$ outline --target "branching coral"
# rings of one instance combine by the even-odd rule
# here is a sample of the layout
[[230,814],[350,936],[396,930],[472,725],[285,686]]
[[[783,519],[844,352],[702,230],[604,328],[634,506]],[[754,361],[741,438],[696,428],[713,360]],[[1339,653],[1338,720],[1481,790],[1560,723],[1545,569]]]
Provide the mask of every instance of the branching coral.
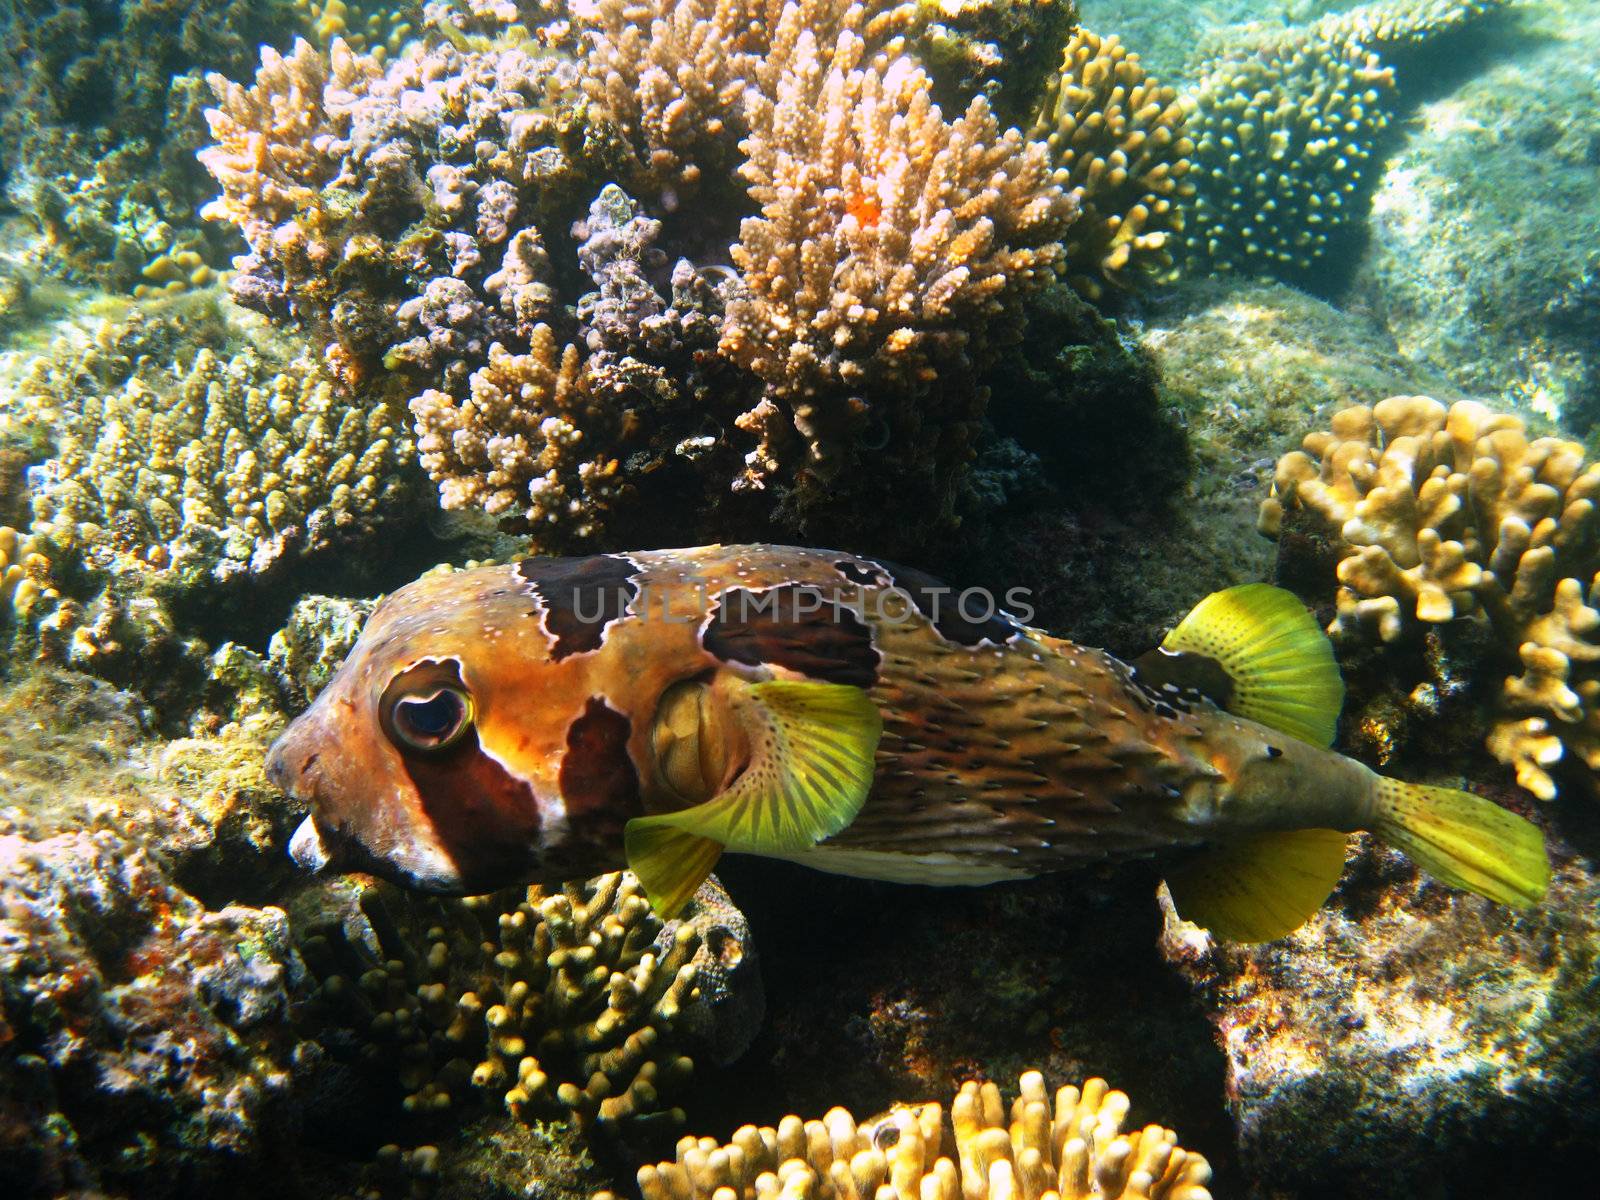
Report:
[[1195,196],[1188,224],[1188,249],[1196,268],[1304,279],[1364,218],[1363,206],[1379,141],[1399,109],[1399,88],[1393,59],[1399,52],[1418,48],[1468,26],[1503,5],[1503,0],[1421,0],[1415,3],[1379,4],[1324,18],[1306,27],[1250,33],[1205,65],[1193,90],[1196,109],[1189,122],[1195,145]]
[[[1024,1073],[1008,1116],[996,1084],[963,1083],[950,1109],[955,1159],[940,1154],[946,1131],[940,1104],[900,1106],[879,1119],[859,1124],[844,1108],[834,1108],[820,1121],[787,1116],[776,1128],[743,1126],[726,1147],[709,1138],[680,1139],[675,1160],[641,1168],[638,1180],[644,1200],[769,1200],[780,1196],[798,1200],[1086,1200],[1092,1197],[1163,1200],[1209,1200],[1210,1167],[1203,1156],[1179,1147],[1174,1132],[1158,1125],[1121,1133],[1131,1103],[1099,1078],[1049,1094],[1039,1071]],[[595,1200],[616,1200],[606,1192]]]
[[741,419],[741,428],[761,431],[762,442],[749,458],[749,483],[760,487],[791,454],[795,433],[810,468],[836,473],[869,420],[868,393],[907,398],[943,383],[946,409],[925,404],[926,427],[914,436],[943,446],[921,448],[928,458],[966,453],[958,428],[974,418],[977,402],[968,343],[982,344],[1021,294],[1049,278],[1062,257],[1060,239],[1077,211],[1041,145],[1000,131],[981,97],[952,123],[931,102],[929,76],[909,58],[868,54],[860,33],[848,28],[828,47],[802,25],[803,10],[790,4],[781,19],[759,91],[749,93],[743,174],[762,215],[744,220],[732,254],[743,284],[729,304],[720,344],[723,354],[767,382],[765,406]]
[[[667,1106],[692,1069],[681,1024],[688,1006],[723,999],[701,994],[702,974],[718,946],[748,938],[736,909],[714,897],[680,921],[663,927],[632,876],[614,874],[552,893],[536,889],[459,901],[430,902],[379,891],[365,891],[348,921],[308,930],[301,949],[320,981],[323,1016],[357,1034],[361,1055],[378,1068],[398,1071],[408,1110],[443,1111],[479,1092],[523,1120],[571,1114],[580,1121],[615,1122],[653,1116],[682,1117]],[[364,928],[364,946],[348,941],[352,920]]]
[[1262,508],[1262,530],[1275,535],[1287,510],[1302,510],[1337,541],[1338,615],[1329,630],[1338,638],[1396,642],[1428,626],[1466,617],[1487,622],[1496,640],[1523,668],[1504,681],[1488,743],[1494,755],[1515,769],[1519,783],[1545,800],[1557,793],[1549,768],[1567,756],[1600,770],[1600,600],[1593,588],[1600,557],[1600,464],[1587,463],[1582,445],[1550,437],[1529,440],[1520,420],[1469,401],[1446,407],[1426,397],[1396,397],[1336,414],[1331,432],[1310,434],[1304,450],[1279,461],[1272,495]]
[[411,446],[405,431],[382,404],[369,408],[344,393],[314,364],[302,359],[277,367],[249,349],[227,359],[203,347],[190,363],[164,375],[135,376],[113,391],[86,390],[68,399],[54,456],[39,469],[34,489],[35,531],[64,551],[78,551],[92,567],[112,569],[132,561],[153,572],[220,581],[265,573],[291,552],[303,554],[357,539],[402,510]]
[[1115,37],[1101,37],[1080,28],[1067,41],[1059,70],[1049,81],[1029,136],[1047,141],[1055,161],[1067,169],[1080,214],[1066,234],[1067,263],[1074,285],[1091,299],[1100,295],[1104,283],[1128,288],[1142,276],[1167,274],[1174,265],[1170,242],[1183,228],[1183,203],[1195,190],[1185,179],[1195,145],[1185,134],[1186,110],[1176,91],[1148,77],[1140,63]]

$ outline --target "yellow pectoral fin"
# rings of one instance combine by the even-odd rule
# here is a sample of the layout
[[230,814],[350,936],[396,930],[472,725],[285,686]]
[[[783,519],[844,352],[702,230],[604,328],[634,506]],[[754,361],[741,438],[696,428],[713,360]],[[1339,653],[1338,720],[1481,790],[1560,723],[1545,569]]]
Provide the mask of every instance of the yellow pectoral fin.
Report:
[[655,906],[666,915],[693,894],[724,849],[757,854],[783,854],[801,851],[845,828],[856,817],[870,790],[882,721],[876,707],[864,691],[854,686],[807,682],[772,681],[743,686],[732,701],[749,735],[752,756],[744,771],[723,793],[690,809],[631,819],[624,834],[629,861]]
[[723,851],[721,843],[674,828],[660,817],[643,817],[629,821],[624,833],[625,847],[629,865],[639,879],[654,910],[664,921],[675,917],[708,877]]
[[1254,835],[1206,852],[1168,874],[1167,881],[1174,907],[1182,918],[1209,929],[1216,937],[1235,942],[1265,942],[1284,936],[1303,924],[1321,907],[1342,875],[1347,835],[1330,829],[1305,830]]

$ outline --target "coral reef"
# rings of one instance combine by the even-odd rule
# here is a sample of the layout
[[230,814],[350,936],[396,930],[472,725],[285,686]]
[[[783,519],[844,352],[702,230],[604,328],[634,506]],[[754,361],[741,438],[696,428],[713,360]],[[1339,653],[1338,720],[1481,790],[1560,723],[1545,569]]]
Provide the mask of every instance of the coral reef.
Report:
[[[910,33],[930,28],[912,7],[816,0],[767,6],[725,2],[680,6],[601,4],[529,34],[515,6],[427,10],[428,35],[385,63],[336,40],[325,56],[303,41],[286,57],[268,50],[251,85],[213,76],[212,145],[200,155],[224,192],[206,212],[239,228],[251,247],[231,288],[241,303],[306,326],[326,344],[337,376],[353,387],[385,368],[409,388],[424,462],[446,505],[505,517],[548,550],[651,537],[666,497],[697,497],[700,519],[728,510],[718,527],[763,520],[801,531],[844,512],[851,483],[875,495],[917,495],[925,530],[948,524],[986,398],[977,376],[994,346],[1015,338],[1020,299],[1056,272],[1075,205],[1044,146],[1001,129],[981,93],[952,121],[932,101],[933,79],[904,49]],[[698,254],[675,264],[657,247],[665,220]],[[1119,196],[1102,210],[1131,230]],[[733,273],[714,260],[735,236]],[[1161,166],[1151,165],[1144,186],[1160,192]],[[1058,20],[1060,5],[1041,5],[1040,20]],[[683,206],[697,192],[723,202]],[[760,207],[736,229],[741,206]],[[869,454],[875,471],[851,472]]]
[[751,1200],[779,1195],[827,1200],[892,1195],[944,1200],[1058,1196],[1066,1200],[1086,1200],[1090,1197],[1149,1197],[1155,1200],[1209,1200],[1210,1167],[1203,1156],[1179,1147],[1174,1131],[1155,1124],[1123,1134],[1130,1100],[1097,1077],[1050,1094],[1039,1071],[1024,1072],[1008,1115],[994,1083],[964,1082],[950,1106],[955,1158],[942,1154],[944,1115],[940,1104],[900,1105],[885,1116],[862,1123],[837,1106],[817,1121],[787,1115],[776,1128],[745,1125],[725,1147],[710,1138],[682,1138],[674,1161],[641,1168],[638,1179],[644,1200],[710,1200],[715,1195]]
[[1519,419],[1464,400],[1448,409],[1430,398],[1407,396],[1344,410],[1334,416],[1331,432],[1308,435],[1304,451],[1287,454],[1278,465],[1272,497],[1262,506],[1262,531],[1277,534],[1289,509],[1304,513],[1333,544],[1338,582],[1336,618],[1329,629],[1336,639],[1398,642],[1426,627],[1468,618],[1487,623],[1502,654],[1522,667],[1505,678],[1487,743],[1495,756],[1515,769],[1519,783],[1544,800],[1558,791],[1551,769],[1567,756],[1593,769],[1600,767],[1600,636],[1600,613],[1589,605],[1597,564],[1595,496],[1600,494],[1600,464],[1587,463],[1582,445],[1551,437],[1529,439]]
[[1374,187],[1368,248],[1357,281],[1361,302],[1380,314],[1403,352],[1445,373],[1470,394],[1541,413],[1586,436],[1600,418],[1600,375],[1594,368],[1600,272],[1590,232],[1600,220],[1600,201],[1592,185],[1595,146],[1600,137],[1600,83],[1591,67],[1600,55],[1600,13],[1593,5],[1553,0],[1518,11],[1520,53],[1488,62],[1470,80],[1422,104]]
[[238,71],[247,68],[261,42],[278,42],[295,23],[291,0],[86,0],[62,5],[53,0],[14,0],[0,19],[0,71],[10,83],[0,98],[0,173],[7,197],[40,231],[34,252],[49,268],[117,288],[185,285],[224,264],[230,240],[200,228],[193,215],[207,193],[205,176],[192,157],[204,140],[202,68]]
[[[1227,1101],[1237,1132],[1239,1162],[1255,1196],[1344,1195],[1394,1200],[1421,1195],[1494,1195],[1555,1189],[1597,1127],[1595,1058],[1600,1038],[1593,997],[1600,984],[1600,901],[1590,863],[1557,850],[1558,869],[1546,903],[1520,916],[1429,882],[1394,852],[1367,844],[1358,849],[1343,886],[1307,925],[1281,942],[1259,947],[1206,945],[1190,926],[1170,925],[1166,940],[1170,956],[1193,982],[1228,1060]],[[1539,1135],[1550,1138],[1551,1157],[1536,1163],[1520,1162],[1516,1147]]]
[[682,1112],[668,1107],[693,1068],[686,1051],[696,1043],[684,1014],[697,1006],[740,1017],[744,1030],[724,1031],[723,1052],[737,1055],[753,1036],[748,1002],[737,1002],[731,991],[759,986],[758,976],[726,966],[749,940],[743,918],[712,883],[683,920],[664,928],[631,875],[615,874],[550,893],[536,889],[459,901],[430,901],[356,883],[347,884],[349,910],[324,910],[302,935],[301,950],[319,979],[319,1020],[352,1032],[359,1057],[380,1071],[397,1072],[409,1112],[441,1112],[483,1096],[521,1121],[566,1116],[607,1125],[649,1117],[681,1121]]
[[267,665],[280,692],[285,710],[293,715],[304,709],[331,678],[359,637],[360,631],[376,605],[375,600],[358,600],[318,595],[304,595],[297,600],[284,627],[272,635],[269,643]]
[[1319,270],[1361,230],[1378,164],[1379,141],[1400,110],[1400,84],[1396,65],[1504,7],[1504,0],[1416,0],[1412,3],[1378,4],[1330,15],[1303,27],[1232,30],[1221,51],[1203,64],[1193,85],[1194,110],[1188,128],[1195,144],[1193,180],[1196,192],[1187,220],[1187,251],[1191,271],[1232,271],[1313,283]]
[[1079,216],[1066,235],[1067,264],[1075,285],[1087,296],[1097,299],[1106,283],[1126,289],[1145,277],[1170,275],[1174,260],[1169,244],[1183,230],[1183,206],[1195,189],[1186,180],[1195,144],[1185,134],[1186,110],[1175,89],[1161,85],[1147,75],[1137,54],[1130,53],[1115,36],[1101,37],[1079,28],[1066,42],[1061,64],[1049,81],[1029,136],[1046,141],[1056,162],[1067,169]]
[[83,1192],[164,1196],[240,1181],[299,1136],[296,1087],[316,1070],[317,1051],[294,1036],[288,1018],[307,981],[282,910],[245,900],[241,881],[267,884],[261,854],[284,846],[283,807],[261,777],[262,731],[236,728],[221,738],[156,746],[146,738],[142,708],[127,695],[83,676],[45,671],[0,689],[0,734],[8,748],[0,772],[0,1186],[17,1197]]

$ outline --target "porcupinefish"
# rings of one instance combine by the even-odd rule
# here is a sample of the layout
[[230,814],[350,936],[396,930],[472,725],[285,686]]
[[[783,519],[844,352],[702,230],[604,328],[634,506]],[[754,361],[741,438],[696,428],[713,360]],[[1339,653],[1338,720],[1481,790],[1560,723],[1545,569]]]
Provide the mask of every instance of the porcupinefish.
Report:
[[1293,595],[1260,583],[1207,597],[1154,651],[1132,662],[1041,633],[977,592],[958,593],[916,570],[851,554],[761,544],[552,558],[426,576],[384,599],[336,676],[269,751],[269,777],[312,810],[290,846],[302,866],[370,871],[422,890],[466,895],[529,882],[555,884],[630,866],[664,915],[678,910],[726,851],[765,855],[847,875],[926,884],[988,884],[1089,864],[1181,851],[1166,879],[1179,914],[1231,940],[1263,941],[1293,930],[1323,903],[1342,873],[1347,832],[1368,829],[1442,881],[1511,905],[1530,905],[1544,893],[1550,870],[1538,828],[1492,802],[1462,791],[1397,782],[1329,749],[1344,692],[1329,642]]

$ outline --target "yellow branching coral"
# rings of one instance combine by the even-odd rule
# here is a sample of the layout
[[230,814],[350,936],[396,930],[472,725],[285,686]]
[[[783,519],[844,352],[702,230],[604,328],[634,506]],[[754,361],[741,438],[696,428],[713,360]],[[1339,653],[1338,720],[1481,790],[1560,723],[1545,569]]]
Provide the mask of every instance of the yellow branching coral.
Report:
[[1516,770],[1518,783],[1545,800],[1558,791],[1548,769],[1568,753],[1592,769],[1600,769],[1600,601],[1594,590],[1600,541],[1600,464],[1587,462],[1581,444],[1551,437],[1529,439],[1519,419],[1464,400],[1448,408],[1428,397],[1392,397],[1373,407],[1348,408],[1335,416],[1332,431],[1308,435],[1304,451],[1287,454],[1278,464],[1272,497],[1262,506],[1262,531],[1276,536],[1286,509],[1303,510],[1339,540],[1337,614],[1329,632],[1338,637],[1393,642],[1420,628],[1461,618],[1483,619],[1524,668],[1504,682],[1488,743],[1492,753]]
[[422,465],[440,486],[441,502],[447,510],[474,506],[491,515],[520,513],[537,532],[585,537],[594,531],[587,522],[611,500],[620,464],[583,432],[596,425],[593,401],[584,385],[577,347],[559,344],[549,325],[534,328],[527,354],[513,354],[498,343],[490,346],[487,363],[471,375],[467,396],[459,402],[445,392],[430,388],[412,401]]
[[12,527],[0,525],[0,618],[8,612],[24,619],[43,601],[52,601],[58,597],[50,583],[51,567],[43,540],[23,533]]
[[[776,1127],[743,1126],[724,1147],[711,1138],[682,1138],[674,1161],[641,1168],[637,1179],[644,1200],[986,1200],[1134,1200],[1209,1200],[1210,1167],[1203,1156],[1179,1147],[1174,1132],[1156,1124],[1126,1133],[1121,1131],[1130,1106],[1128,1097],[1097,1078],[1050,1095],[1039,1071],[1024,1073],[1008,1115],[996,1084],[965,1082],[950,1107],[955,1159],[942,1153],[947,1130],[939,1103],[899,1106],[883,1117],[859,1124],[844,1108],[834,1108],[820,1121],[788,1116]],[[594,1200],[616,1200],[608,1192]]]
[[713,895],[671,926],[662,926],[632,875],[616,873],[554,892],[536,888],[458,901],[430,901],[375,888],[359,895],[363,947],[350,943],[351,918],[306,931],[301,950],[321,981],[320,1001],[330,1019],[362,1036],[362,1055],[380,1069],[397,1069],[410,1111],[444,1111],[479,1094],[523,1120],[571,1115],[581,1121],[615,1122],[656,1115],[681,1118],[667,1103],[692,1070],[679,1029],[689,1005],[700,1002],[710,942],[747,936],[736,910]]
[[303,25],[319,44],[328,44],[340,37],[358,51],[370,51],[377,59],[398,51],[417,31],[420,24],[420,6],[398,0],[293,0],[295,8],[301,13]]
[[1195,191],[1186,180],[1194,145],[1185,132],[1186,109],[1177,92],[1147,76],[1139,60],[1114,37],[1101,37],[1080,28],[1067,41],[1060,70],[1050,79],[1029,136],[1046,141],[1056,162],[1067,169],[1080,214],[1067,233],[1067,263],[1073,284],[1091,299],[1099,296],[1105,283],[1130,288],[1142,276],[1165,274],[1174,266],[1170,239],[1183,229],[1182,202]]
[[204,347],[186,367],[176,363],[170,375],[133,376],[116,389],[87,389],[72,396],[59,426],[56,454],[40,468],[33,495],[35,533],[103,568],[134,564],[140,569],[219,581],[266,572],[288,554],[320,550],[363,534],[402,507],[412,449],[408,433],[384,404],[358,400],[337,388],[317,363],[301,358],[277,368],[250,349],[226,359]]
[[[958,375],[967,364],[967,346],[1023,292],[1049,278],[1062,257],[1060,241],[1076,211],[1042,144],[1025,142],[1015,130],[1002,134],[982,98],[950,122],[931,101],[929,76],[910,58],[881,53],[868,59],[859,9],[831,46],[805,27],[802,6],[787,5],[762,70],[762,88],[748,94],[745,179],[762,215],[745,220],[732,254],[744,287],[728,306],[719,349],[767,383],[767,408],[785,410],[815,463],[829,462],[858,413],[837,395],[871,387],[904,393],[928,386],[945,367]],[[766,444],[750,459],[757,474],[778,454]],[[774,425],[774,413],[764,410],[746,423]]]

